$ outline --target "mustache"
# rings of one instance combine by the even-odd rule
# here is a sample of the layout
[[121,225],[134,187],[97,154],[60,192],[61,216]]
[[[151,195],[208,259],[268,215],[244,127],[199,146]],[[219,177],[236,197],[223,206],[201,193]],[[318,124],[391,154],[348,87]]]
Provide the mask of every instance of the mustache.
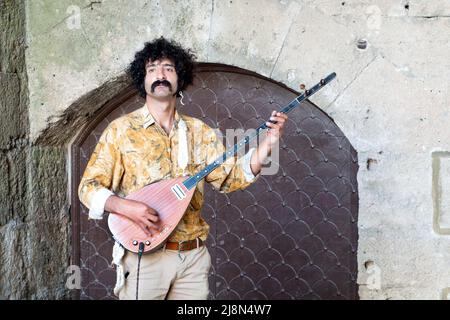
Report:
[[172,86],[170,82],[166,80],[158,80],[154,82],[151,86],[151,92],[154,92],[155,88],[160,85],[167,86],[172,92]]

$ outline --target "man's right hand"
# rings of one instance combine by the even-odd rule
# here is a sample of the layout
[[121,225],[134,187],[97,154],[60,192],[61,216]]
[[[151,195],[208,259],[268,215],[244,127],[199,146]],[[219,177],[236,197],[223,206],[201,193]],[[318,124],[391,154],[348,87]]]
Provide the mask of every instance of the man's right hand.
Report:
[[143,203],[138,201],[121,198],[112,194],[107,200],[105,204],[105,211],[125,216],[130,219],[138,225],[144,232],[150,236],[154,234],[156,231],[160,231],[160,226],[156,225],[159,220],[157,212],[155,210]]

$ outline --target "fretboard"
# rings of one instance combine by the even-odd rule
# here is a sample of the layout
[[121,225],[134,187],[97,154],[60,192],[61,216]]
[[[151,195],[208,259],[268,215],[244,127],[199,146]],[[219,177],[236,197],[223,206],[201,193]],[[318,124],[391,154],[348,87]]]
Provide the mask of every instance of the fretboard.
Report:
[[[257,128],[253,134],[248,135],[238,142],[231,148],[227,149],[222,155],[209,164],[204,168],[182,182],[186,188],[190,189],[194,187],[205,177],[223,163],[229,158],[234,156],[240,149],[245,147],[248,143],[259,136],[260,132],[268,128],[265,121]],[[298,96],[288,104],[282,108],[279,112],[286,114],[288,113],[301,104],[306,99],[314,94],[336,77],[336,73],[333,72],[314,86]],[[269,120],[269,122],[275,123],[277,122]]]

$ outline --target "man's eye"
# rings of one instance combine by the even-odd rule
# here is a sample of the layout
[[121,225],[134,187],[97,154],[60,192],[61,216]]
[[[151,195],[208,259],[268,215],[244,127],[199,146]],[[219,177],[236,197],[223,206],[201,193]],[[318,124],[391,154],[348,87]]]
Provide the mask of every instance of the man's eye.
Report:
[[166,71],[173,72],[174,70],[174,68],[172,67],[166,67]]
[[147,71],[150,72],[154,72],[155,70],[155,68],[148,68]]

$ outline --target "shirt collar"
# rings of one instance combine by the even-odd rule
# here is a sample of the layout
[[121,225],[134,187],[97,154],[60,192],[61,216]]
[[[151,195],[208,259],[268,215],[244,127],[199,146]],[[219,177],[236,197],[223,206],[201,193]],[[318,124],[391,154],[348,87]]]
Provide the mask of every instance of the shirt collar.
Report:
[[[145,103],[144,105],[141,109],[141,113],[143,118],[143,125],[144,129],[146,129],[155,123],[155,121],[153,117],[149,111],[147,106]],[[177,109],[175,109],[175,113],[174,126],[176,129],[178,126],[178,122],[179,122],[181,118],[177,111]]]

